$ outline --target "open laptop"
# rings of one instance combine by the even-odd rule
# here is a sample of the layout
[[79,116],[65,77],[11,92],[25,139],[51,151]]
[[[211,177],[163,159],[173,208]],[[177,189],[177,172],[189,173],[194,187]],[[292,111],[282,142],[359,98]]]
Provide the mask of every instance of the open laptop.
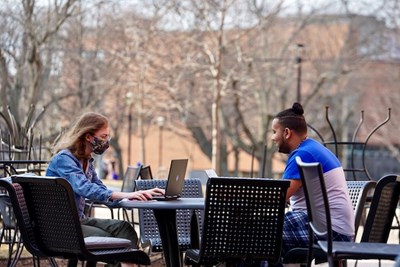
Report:
[[171,200],[176,199],[180,197],[183,189],[186,170],[188,162],[188,159],[173,159],[175,160],[171,160],[171,164],[170,166],[169,173],[165,190],[165,195],[161,196],[153,196],[152,200]]
[[128,166],[126,171],[124,175],[123,181],[121,189],[121,192],[131,192],[135,191],[135,181],[139,178],[142,167],[141,165],[136,167],[132,166]]
[[151,170],[150,165],[144,166],[142,165],[140,172],[140,178],[143,180],[153,179],[152,171]]

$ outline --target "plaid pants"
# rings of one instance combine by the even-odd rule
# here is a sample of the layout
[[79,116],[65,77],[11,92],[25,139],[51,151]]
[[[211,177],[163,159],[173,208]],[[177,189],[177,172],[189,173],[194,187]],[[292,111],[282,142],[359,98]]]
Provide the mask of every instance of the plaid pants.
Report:
[[[283,229],[283,233],[282,256],[286,252],[293,248],[300,247],[308,247],[309,238],[308,237],[308,217],[306,212],[298,211],[290,211],[285,214]],[[353,238],[350,236],[343,235],[333,231],[333,241],[352,241]],[[260,266],[264,267],[268,266],[268,262],[262,262]],[[279,263],[273,266],[283,266]],[[317,240],[315,236],[314,241]]]
[[[298,247],[307,247],[309,242],[308,233],[308,218],[307,213],[300,211],[290,211],[285,214],[283,230],[283,253],[293,248]],[[333,232],[333,241],[346,241],[348,242],[353,240],[353,237],[340,234],[334,231]],[[315,236],[314,241],[318,240]]]

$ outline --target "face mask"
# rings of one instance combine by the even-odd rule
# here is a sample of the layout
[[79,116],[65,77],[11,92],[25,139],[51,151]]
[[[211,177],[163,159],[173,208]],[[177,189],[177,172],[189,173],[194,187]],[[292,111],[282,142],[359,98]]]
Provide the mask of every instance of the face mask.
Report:
[[104,141],[94,136],[94,138],[90,143],[92,146],[92,152],[99,155],[104,153],[109,147],[109,140]]

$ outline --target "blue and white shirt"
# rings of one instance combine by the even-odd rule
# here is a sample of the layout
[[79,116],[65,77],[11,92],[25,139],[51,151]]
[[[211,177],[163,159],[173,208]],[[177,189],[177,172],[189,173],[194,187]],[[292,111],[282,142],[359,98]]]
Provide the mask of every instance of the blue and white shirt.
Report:
[[[330,206],[332,225],[333,230],[343,235],[354,236],[354,213],[350,197],[348,192],[347,185],[343,169],[337,157],[327,148],[318,142],[310,138],[308,138],[301,143],[298,148],[290,153],[283,175],[283,179],[300,180],[300,174],[295,158],[299,155],[303,162],[309,163],[314,162],[319,162],[322,167]],[[307,212],[304,191],[300,188],[290,199],[290,203],[293,211],[300,210]],[[324,218],[324,213],[320,215]]]

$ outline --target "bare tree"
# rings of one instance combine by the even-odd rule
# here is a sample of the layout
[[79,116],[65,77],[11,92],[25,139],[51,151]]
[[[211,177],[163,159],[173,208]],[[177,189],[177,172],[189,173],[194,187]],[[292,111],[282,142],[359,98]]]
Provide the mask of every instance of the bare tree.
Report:
[[26,147],[34,126],[41,117],[43,110],[36,112],[36,106],[43,102],[44,91],[50,78],[53,60],[54,44],[54,38],[65,22],[73,13],[75,0],[70,0],[61,2],[55,1],[46,7],[41,7],[33,0],[23,0],[19,2],[11,1],[3,1],[1,11],[2,36],[4,37],[0,48],[0,59],[1,84],[0,93],[1,113],[11,137],[10,144],[14,146]]

